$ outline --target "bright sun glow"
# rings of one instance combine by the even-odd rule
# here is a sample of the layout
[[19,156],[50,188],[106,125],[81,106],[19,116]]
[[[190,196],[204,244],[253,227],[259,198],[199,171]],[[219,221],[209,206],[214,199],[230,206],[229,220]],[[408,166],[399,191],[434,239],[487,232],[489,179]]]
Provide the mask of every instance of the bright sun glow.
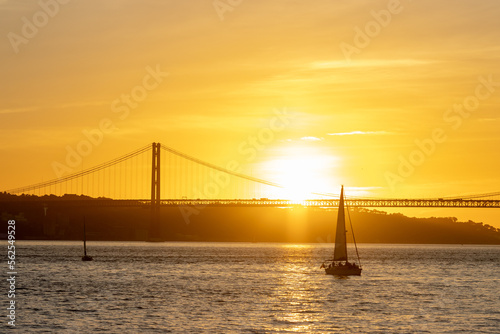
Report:
[[289,149],[286,156],[265,162],[263,166],[266,172],[274,182],[284,186],[284,189],[276,189],[272,196],[275,197],[297,201],[323,197],[316,193],[333,193],[336,189],[335,170],[334,170],[336,158],[319,152],[308,150],[304,150],[304,148],[297,148],[293,149]]

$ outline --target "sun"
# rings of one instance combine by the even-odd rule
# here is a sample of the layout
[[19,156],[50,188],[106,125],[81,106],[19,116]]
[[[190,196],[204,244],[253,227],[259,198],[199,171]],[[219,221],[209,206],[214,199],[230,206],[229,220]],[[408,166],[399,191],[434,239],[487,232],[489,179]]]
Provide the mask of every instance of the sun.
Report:
[[266,161],[263,166],[266,172],[274,182],[283,186],[283,189],[276,189],[272,196],[276,198],[285,199],[299,202],[308,199],[315,199],[323,197],[319,194],[326,193],[331,193],[335,188],[335,172],[336,158],[332,156],[313,150],[309,150],[301,148],[287,150],[286,155]]

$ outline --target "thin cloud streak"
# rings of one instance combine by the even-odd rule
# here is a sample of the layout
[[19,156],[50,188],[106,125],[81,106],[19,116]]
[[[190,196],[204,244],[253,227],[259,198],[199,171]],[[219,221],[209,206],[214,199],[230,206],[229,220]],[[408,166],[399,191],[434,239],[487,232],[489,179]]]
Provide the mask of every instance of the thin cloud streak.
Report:
[[302,137],[299,139],[306,141],[321,141],[322,139],[317,137],[309,136],[304,136],[306,137]]
[[328,133],[327,135],[334,136],[338,136],[357,135],[391,135],[395,134],[393,132],[381,131],[351,131],[353,132],[335,133]]
[[373,59],[371,60],[365,60],[353,61],[348,63],[342,60],[336,61],[314,62],[311,65],[312,68],[317,69],[340,68],[355,67],[383,67],[385,68],[390,67],[413,66],[418,66],[431,64],[437,62],[432,60],[403,59]]
[[36,111],[40,108],[36,107],[31,107],[29,108],[14,108],[0,109],[0,114],[5,114],[22,113],[34,111]]

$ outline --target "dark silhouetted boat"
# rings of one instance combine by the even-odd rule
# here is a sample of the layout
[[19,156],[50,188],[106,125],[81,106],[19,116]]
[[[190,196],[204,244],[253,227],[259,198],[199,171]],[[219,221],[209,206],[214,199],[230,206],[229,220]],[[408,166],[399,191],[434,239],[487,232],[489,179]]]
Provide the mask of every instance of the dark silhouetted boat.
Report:
[[92,261],[93,259],[91,256],[87,255],[86,242],[86,229],[85,216],[83,219],[83,238],[84,252],[84,256],[82,257],[82,261]]
[[332,262],[330,262],[327,267],[324,262],[321,267],[325,269],[327,275],[348,276],[355,275],[360,276],[362,270],[358,253],[351,222],[351,230],[358,260],[358,264],[348,261],[347,246],[345,220],[344,197],[344,191],[342,185],[341,192],[338,213],[336,232],[335,244],[333,260],[327,260]]

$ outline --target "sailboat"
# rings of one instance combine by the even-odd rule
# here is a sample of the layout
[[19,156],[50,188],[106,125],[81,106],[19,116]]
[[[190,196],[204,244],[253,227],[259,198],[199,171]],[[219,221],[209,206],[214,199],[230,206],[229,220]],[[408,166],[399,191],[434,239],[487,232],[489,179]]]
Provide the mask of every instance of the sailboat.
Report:
[[[344,199],[344,190],[342,185],[341,191],[337,222],[335,244],[333,260],[328,260],[332,262],[326,267],[324,263],[320,268],[324,268],[327,275],[349,276],[354,275],[360,276],[362,270],[355,240],[353,232],[353,239],[359,264],[348,261],[346,234],[345,220]],[[351,225],[351,232],[352,230],[352,223]]]
[[86,230],[85,217],[83,217],[83,229],[84,227],[83,236],[84,254],[83,258],[82,256],[82,261],[92,261],[93,259],[91,256],[87,255],[86,244]]

